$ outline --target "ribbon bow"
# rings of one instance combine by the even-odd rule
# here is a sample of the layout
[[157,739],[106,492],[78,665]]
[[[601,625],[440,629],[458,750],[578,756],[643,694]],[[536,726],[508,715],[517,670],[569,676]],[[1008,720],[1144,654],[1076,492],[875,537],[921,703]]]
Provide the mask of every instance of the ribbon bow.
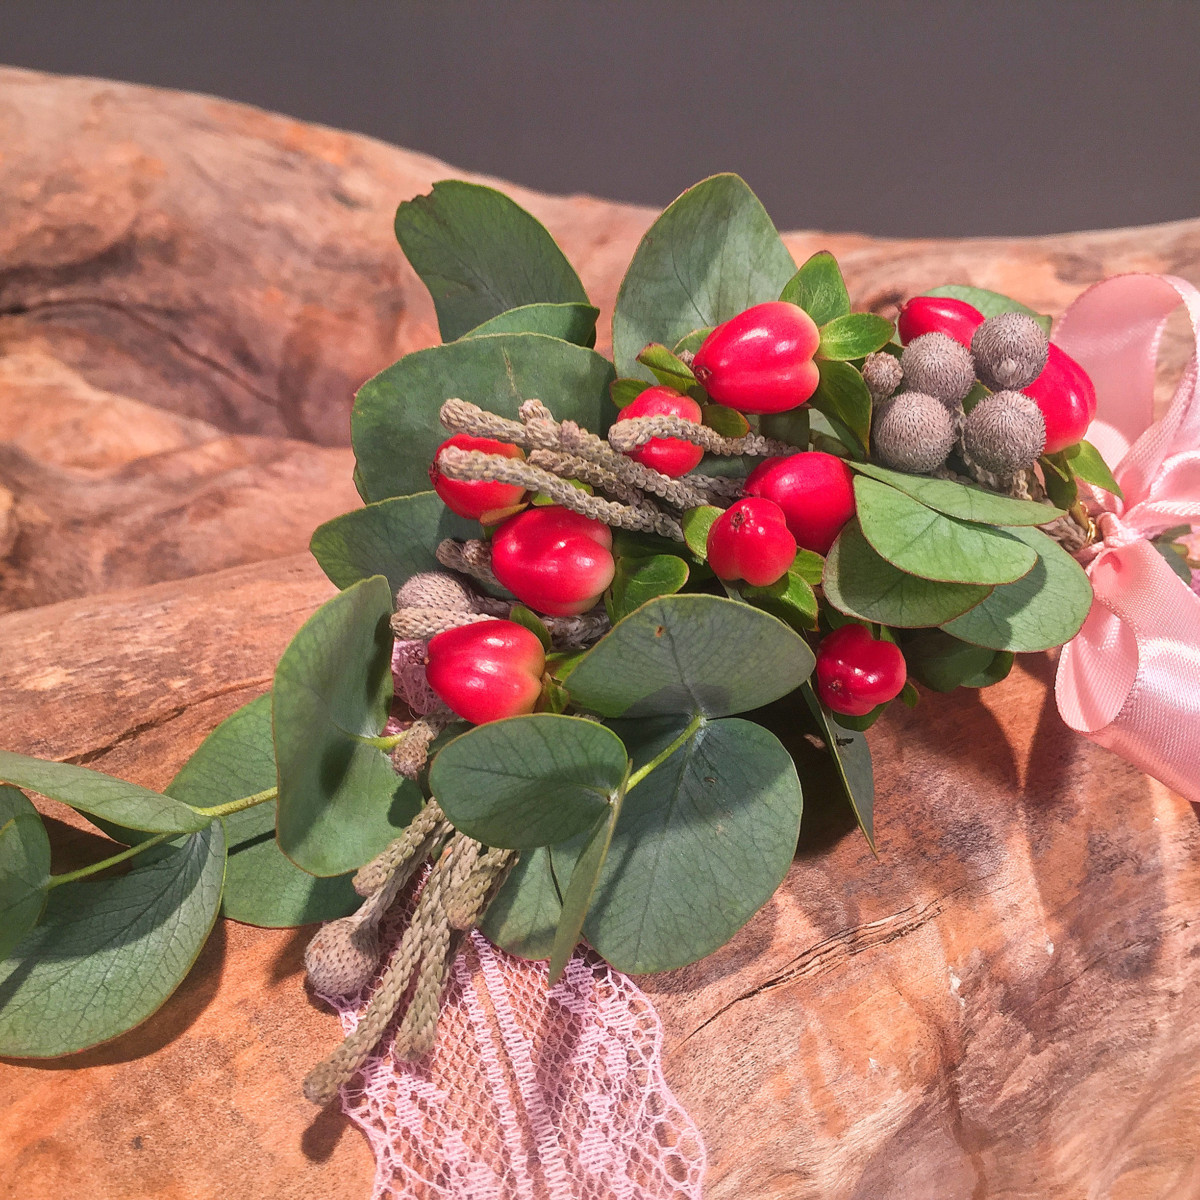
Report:
[[[1175,574],[1149,540],[1173,526],[1200,524],[1200,292],[1186,281],[1170,276],[1131,274],[1105,280],[1078,297],[1063,317],[1054,340],[1087,370],[1096,387],[1098,408],[1088,436],[1114,468],[1125,500],[1080,483],[1080,492],[1102,539],[1079,554],[1091,579],[1095,601],[1079,634],[1063,648],[1058,664],[1056,694],[1060,714],[1069,726],[1138,766],[1194,802],[1200,802],[1200,598]],[[1168,315],[1183,302],[1197,347],[1162,420],[1153,422],[1153,397],[1157,351]]]

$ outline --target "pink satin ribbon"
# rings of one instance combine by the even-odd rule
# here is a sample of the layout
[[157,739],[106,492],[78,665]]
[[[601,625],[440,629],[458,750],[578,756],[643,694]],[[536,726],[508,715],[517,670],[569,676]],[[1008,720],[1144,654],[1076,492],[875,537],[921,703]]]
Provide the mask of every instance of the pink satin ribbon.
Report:
[[[1192,801],[1200,804],[1200,598],[1171,569],[1149,540],[1173,526],[1200,524],[1200,291],[1176,276],[1131,274],[1105,280],[1078,297],[1063,317],[1053,339],[1088,371],[1096,387],[1099,409],[1087,436],[1111,464],[1125,500],[1081,483],[1080,494],[1103,539],[1080,554],[1093,586],[1095,601],[1080,633],[1060,653],[1056,685],[1058,708],[1067,725],[1130,761]],[[1152,421],[1156,353],[1168,315],[1182,303],[1187,308],[1196,349],[1162,421]]]

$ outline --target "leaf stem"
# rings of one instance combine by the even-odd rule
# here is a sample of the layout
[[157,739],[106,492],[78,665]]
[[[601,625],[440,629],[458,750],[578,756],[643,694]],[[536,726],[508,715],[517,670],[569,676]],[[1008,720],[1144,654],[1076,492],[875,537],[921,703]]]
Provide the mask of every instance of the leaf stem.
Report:
[[193,811],[201,815],[213,818],[224,817],[254,806],[276,799],[278,794],[278,787],[272,787],[261,792],[234,800],[221,805],[209,807],[193,807]]
[[631,775],[624,790],[626,793],[634,788],[654,770],[688,742],[694,735],[704,720],[703,714],[697,712],[682,732],[661,752]]
[[169,832],[163,832],[150,839],[127,848],[123,851],[104,860],[68,873],[50,876],[45,886],[49,888],[76,881],[101,872],[121,863],[170,838],[179,835]]
[[370,745],[389,752],[402,742],[410,730],[404,730],[396,734],[385,736],[366,736],[360,735],[356,738],[360,743]]

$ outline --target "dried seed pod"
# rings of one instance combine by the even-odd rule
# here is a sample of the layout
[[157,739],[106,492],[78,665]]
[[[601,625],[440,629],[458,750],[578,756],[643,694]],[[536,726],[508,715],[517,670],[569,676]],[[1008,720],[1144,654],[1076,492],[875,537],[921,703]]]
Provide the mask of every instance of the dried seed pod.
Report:
[[955,420],[948,408],[937,398],[921,392],[905,392],[892,397],[877,409],[873,429],[873,442],[876,455],[886,465],[909,473],[929,473],[942,465],[948,457],[956,439]]
[[1049,340],[1041,327],[1032,317],[1022,313],[1004,313],[984,321],[972,338],[971,347],[979,379],[993,391],[1018,390],[1035,380],[1047,363]]
[[1045,448],[1046,436],[1045,421],[1036,403],[1025,395],[1014,391],[1001,391],[982,399],[967,416],[963,433],[965,450],[970,459],[986,470],[1000,476],[1010,476],[1032,467]]
[[470,612],[474,610],[474,593],[460,580],[451,575],[441,572],[424,572],[411,576],[397,592],[397,608],[435,609],[458,612]]
[[867,356],[862,367],[862,376],[867,385],[874,403],[878,404],[893,394],[903,381],[903,373],[900,362],[895,356],[884,351],[877,351]]
[[953,408],[960,404],[975,382],[975,364],[969,351],[956,340],[941,332],[930,332],[914,338],[904,349],[900,362],[906,384],[910,390],[931,395]]
[[304,958],[308,980],[316,991],[325,995],[344,997],[356,995],[371,981],[378,966],[380,954],[380,941],[376,924],[372,921],[364,921],[356,914],[327,923],[316,934],[306,948]]

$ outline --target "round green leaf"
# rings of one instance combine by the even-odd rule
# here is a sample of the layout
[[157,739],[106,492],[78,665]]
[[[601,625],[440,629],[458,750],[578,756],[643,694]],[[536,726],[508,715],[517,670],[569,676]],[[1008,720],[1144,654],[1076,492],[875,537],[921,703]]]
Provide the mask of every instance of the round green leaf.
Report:
[[860,475],[854,481],[857,515],[864,536],[879,555],[906,573],[944,582],[984,584],[1009,583],[1029,573],[1038,557],[1028,545],[997,527],[962,521],[936,512],[906,494],[877,481]]
[[38,921],[44,908],[50,868],[50,845],[40,814],[18,789],[0,786],[0,960],[4,959]]
[[1092,598],[1091,585],[1082,567],[1054,541],[1037,529],[1013,528],[1008,531],[1036,552],[1039,558],[1033,570],[1017,582],[996,588],[983,602],[966,614],[944,624],[945,631],[962,640],[1001,651],[1031,652],[1049,649],[1062,645],[1078,633],[1090,609]]
[[658,342],[671,346],[699,327],[712,327],[759,303],[775,299],[796,269],[767,212],[744,181],[734,174],[721,174],[705,180],[688,189],[661,214],[639,244],[621,286],[613,315],[613,353],[620,375],[650,379],[652,374],[635,360],[647,343]]
[[383,576],[359,582],[326,603],[308,620],[287,647],[276,669],[273,690],[273,719],[278,778],[277,836],[281,850],[303,870],[319,876],[339,875],[355,869],[380,852],[408,824],[423,802],[416,784],[397,775],[386,753],[363,739],[379,736],[387,718],[393,691],[391,668],[391,588]]
[[600,310],[588,304],[540,303],[514,308],[495,316],[463,335],[467,338],[498,333],[537,333],[567,341],[581,346],[592,347],[596,341],[596,325]]
[[[224,817],[228,854],[221,913],[228,918],[261,927],[292,927],[347,915],[362,904],[347,875],[320,879],[299,869],[280,851],[275,837],[276,801],[269,801]],[[235,712],[213,730],[168,786],[167,793],[197,806],[213,806],[267,790],[277,782],[272,731],[270,694],[259,697]]]
[[810,675],[815,660],[805,640],[775,617],[738,601],[702,594],[684,594],[654,599],[622,620],[580,659],[567,682],[575,705],[609,717],[638,717],[665,714],[700,713],[712,717],[725,716],[761,706],[793,690]]
[[904,642],[903,651],[909,674],[930,689],[940,692],[950,692],[963,685],[970,679],[980,675],[991,667],[996,654],[994,650],[964,642],[938,629],[923,630]]
[[530,960],[549,959],[561,911],[561,901],[551,867],[549,848],[540,847],[522,852],[516,866],[486,911],[478,929],[484,936],[511,954]]
[[594,433],[603,434],[615,413],[609,395],[609,385],[615,377],[611,363],[594,351],[538,333],[481,335],[410,354],[363,385],[357,395],[350,425],[361,487],[371,501],[418,492],[429,487],[429,467],[438,447],[450,435],[439,423],[439,409],[448,398],[463,398],[501,416],[516,420],[520,403],[529,398],[542,398],[559,420],[573,419]]
[[77,1051],[115,1037],[145,1020],[163,1004],[190,970],[211,929],[219,909],[225,861],[224,827],[216,820],[204,830],[135,857],[127,874],[99,881],[83,880],[51,888],[42,920],[0,965],[0,1054],[24,1057],[52,1057]]
[[429,773],[429,787],[456,829],[490,846],[522,849],[559,843],[592,826],[609,811],[610,799],[620,789],[629,761],[619,737],[599,724],[581,718],[542,713],[481,724],[450,742],[436,755]]
[[433,297],[443,341],[449,342],[478,327],[483,322],[517,307],[544,302],[587,304],[587,296],[574,269],[546,229],[533,216],[501,192],[488,187],[457,180],[436,182],[430,194],[400,204],[395,220],[395,232],[402,249]]
[[[727,942],[772,895],[786,874],[796,848],[802,807],[801,789],[793,761],[779,741],[763,727],[738,718],[703,723],[691,740],[627,793],[583,929],[594,948],[618,969],[633,973],[661,971],[692,963]],[[617,725],[632,747],[636,764],[649,760],[681,733],[679,721]],[[559,881],[574,863],[561,861],[563,852],[555,846],[550,852]]]

